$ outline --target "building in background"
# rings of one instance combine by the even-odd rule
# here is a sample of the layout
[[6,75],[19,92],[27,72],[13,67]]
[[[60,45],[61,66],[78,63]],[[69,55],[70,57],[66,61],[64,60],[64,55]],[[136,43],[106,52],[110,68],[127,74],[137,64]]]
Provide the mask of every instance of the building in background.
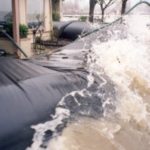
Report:
[[[28,23],[36,20],[36,16],[38,15],[42,16],[44,36],[44,38],[48,38],[50,39],[52,35],[53,26],[52,23],[52,1],[50,0],[1,0],[0,3],[0,21],[8,21],[6,20],[10,17],[12,19],[13,27],[13,37],[15,41],[24,51],[29,57],[32,56],[32,51],[33,35],[31,30],[30,29],[27,38],[21,38],[20,35],[19,27],[21,24],[27,26],[28,26]],[[6,39],[2,38],[0,38],[0,48],[10,52],[11,53],[18,53],[17,49]],[[12,14],[12,16],[10,15],[8,14]]]

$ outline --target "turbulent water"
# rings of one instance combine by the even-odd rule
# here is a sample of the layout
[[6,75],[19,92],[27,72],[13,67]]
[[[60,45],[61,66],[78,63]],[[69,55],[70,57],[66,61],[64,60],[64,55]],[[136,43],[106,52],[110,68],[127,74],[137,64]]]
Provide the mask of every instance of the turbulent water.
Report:
[[[53,120],[33,127],[36,131],[34,137],[32,146],[27,150],[40,150],[44,149],[51,150],[149,150],[150,144],[150,69],[150,29],[148,25],[150,22],[150,17],[146,16],[129,16],[124,18],[122,25],[110,27],[104,31],[106,34],[102,36],[103,31],[99,32],[96,40],[92,42],[92,46],[87,58],[87,70],[89,71],[87,88],[80,91],[74,91],[64,96],[56,109],[56,113],[53,117]],[[83,102],[88,104],[86,108],[82,107],[82,111],[79,110],[79,114],[68,122],[67,119],[74,114],[71,110],[69,110],[66,102],[68,97],[72,97],[74,101],[74,106],[81,106]],[[113,90],[106,96],[101,94],[100,88],[105,88],[108,82],[111,83]],[[51,139],[43,141],[46,132],[50,135],[58,126],[59,124],[62,132],[53,134]],[[93,74],[97,76],[101,81],[95,91],[89,89],[94,83],[94,78]],[[96,106],[92,104],[92,108],[89,104],[93,100]],[[97,97],[93,99],[89,99],[90,95]],[[83,99],[82,103],[78,98]],[[105,101],[102,101],[104,97]],[[103,114],[98,116],[97,114]]]

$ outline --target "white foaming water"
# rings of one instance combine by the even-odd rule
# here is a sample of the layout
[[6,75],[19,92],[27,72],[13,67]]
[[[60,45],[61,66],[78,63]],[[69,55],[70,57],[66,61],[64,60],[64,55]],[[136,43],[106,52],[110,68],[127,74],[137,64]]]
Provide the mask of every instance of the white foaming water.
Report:
[[[128,33],[127,38],[114,40],[113,38],[107,42],[103,43],[97,41],[93,43],[93,48],[94,54],[97,58],[95,64],[96,68],[103,68],[105,73],[108,75],[115,84],[117,89],[118,98],[118,105],[117,110],[123,119],[128,120],[133,119],[139,122],[143,120],[146,121],[149,114],[147,110],[148,100],[144,99],[147,95],[149,98],[150,91],[149,93],[150,87],[150,50],[149,52],[150,47],[148,44],[150,41],[149,36],[150,38],[150,31],[147,26],[146,26],[150,18],[144,16],[144,18],[140,16],[130,16],[130,19],[126,19],[128,23]],[[138,20],[139,24],[135,25]]]
[[[58,112],[54,118],[54,120],[34,127],[36,130],[36,132],[33,140],[34,142],[32,146],[29,150],[41,150],[45,149],[50,150],[149,150],[150,144],[150,100],[150,44],[150,30],[147,26],[150,22],[150,18],[146,16],[130,16],[125,18],[126,28],[126,37],[122,38],[116,36],[117,32],[121,32],[123,31],[112,32],[111,38],[109,40],[101,42],[99,39],[95,40],[92,44],[92,48],[87,61],[90,74],[87,78],[89,82],[87,86],[90,87],[94,82],[92,74],[97,74],[103,81],[100,87],[104,86],[108,81],[101,76],[104,74],[111,79],[115,86],[116,98],[117,99],[115,103],[116,108],[112,114],[104,113],[104,117],[97,120],[89,118],[80,118],[76,121],[71,123],[65,128],[60,136],[55,136],[52,140],[48,142],[48,148],[41,148],[42,141],[45,131],[50,129],[55,132],[57,125],[61,123],[64,118],[68,118],[70,111],[62,108],[58,108]],[[73,96],[77,93],[84,96],[84,90],[80,91],[76,91],[71,93],[66,96],[60,101],[63,106],[64,99],[69,95]],[[105,109],[105,104],[110,103],[109,98],[102,105]],[[80,104],[76,98],[76,102],[79,106]]]
[[[37,125],[31,127],[36,131],[36,132],[33,138],[33,143],[31,147],[27,148],[27,150],[48,150],[49,148],[48,146],[47,148],[47,143],[45,143],[45,146],[43,142],[45,133],[46,131],[50,131],[54,133],[55,133],[56,129],[58,126],[59,125],[63,124],[63,122],[64,120],[69,118],[70,114],[70,110],[64,107],[61,106],[65,106],[65,99],[69,96],[73,96],[73,98],[76,93],[77,93],[82,96],[84,96],[83,91],[84,93],[84,89],[80,91],[74,91],[65,95],[60,101],[57,107],[56,106],[55,115],[50,117],[52,117],[52,120],[50,121],[46,121],[48,122]],[[78,104],[76,105],[80,105],[80,104],[77,99],[74,98],[76,103]],[[59,149],[59,147],[57,144],[57,148]],[[54,135],[53,135],[54,137],[56,136]],[[46,145],[46,149],[45,147]]]
[[51,121],[49,121],[43,124],[35,125],[37,126],[32,126],[32,127],[36,132],[33,139],[33,143],[31,147],[26,149],[29,150],[43,150],[46,148],[40,146],[43,144],[43,139],[46,131],[49,130],[53,132],[55,132],[56,128],[59,124],[61,124],[63,119],[68,118],[68,117],[70,114],[70,112],[66,109],[62,108],[58,108],[57,107],[55,116],[53,116],[53,120]]
[[[102,150],[149,150],[150,142],[149,144],[150,138],[149,120],[150,122],[149,113],[150,87],[150,44],[149,46],[150,38],[150,31],[147,25],[150,21],[150,18],[146,16],[131,16],[126,18],[126,29],[127,37],[121,39],[120,37],[116,38],[116,34],[106,42],[100,42],[99,39],[92,43],[92,51],[88,61],[90,70],[89,81],[90,79],[89,86],[93,83],[92,74],[93,72],[100,76],[105,73],[113,82],[115,85],[117,97],[116,109],[113,115],[109,114],[102,119],[98,120],[94,120],[85,118],[80,119],[79,122],[72,123],[71,125],[64,130],[62,136],[52,140],[49,146],[54,150]],[[57,148],[57,143],[60,143],[61,147]],[[91,61],[91,58],[95,60],[97,61]]]

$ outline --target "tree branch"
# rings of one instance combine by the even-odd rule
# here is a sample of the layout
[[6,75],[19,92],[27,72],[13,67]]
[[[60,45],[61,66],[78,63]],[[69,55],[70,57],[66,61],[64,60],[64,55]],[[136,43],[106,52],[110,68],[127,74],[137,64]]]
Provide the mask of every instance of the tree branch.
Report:
[[114,3],[114,0],[109,0],[107,4],[105,5],[104,9],[105,9]]

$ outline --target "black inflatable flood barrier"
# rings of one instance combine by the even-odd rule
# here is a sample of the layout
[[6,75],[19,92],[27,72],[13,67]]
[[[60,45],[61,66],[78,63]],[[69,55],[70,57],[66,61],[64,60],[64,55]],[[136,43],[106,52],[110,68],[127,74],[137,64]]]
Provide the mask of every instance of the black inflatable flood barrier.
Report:
[[[56,106],[61,99],[68,93],[76,90],[80,90],[87,87],[87,77],[88,73],[86,67],[87,54],[90,53],[90,49],[92,41],[100,34],[96,32],[74,42],[56,51],[50,55],[46,55],[40,56],[35,59],[27,60],[28,61],[21,60],[17,60],[12,58],[6,57],[0,57],[0,150],[24,150],[32,144],[32,139],[35,131],[31,129],[31,125],[36,125],[51,119],[50,115],[55,113]],[[109,95],[111,93],[107,91],[113,91],[108,81],[108,87],[101,92],[105,92]],[[93,82],[98,86],[102,81]],[[100,35],[105,36],[105,33]]]
[[[79,90],[87,86],[87,82],[86,77],[87,77],[86,66],[86,61],[87,53],[91,53],[90,52],[91,41],[95,40],[98,35],[99,40],[106,39],[110,36],[106,31],[109,26],[103,30],[101,30],[100,35],[97,31],[100,29],[95,30],[93,34],[89,34],[83,39],[79,39],[63,48],[50,55],[41,56],[37,58],[28,61],[18,60],[12,58],[4,57],[0,57],[0,150],[24,150],[31,145],[34,132],[31,128],[31,125],[35,125],[46,121],[50,119],[50,114],[53,114],[56,106],[61,99],[65,94],[75,90]],[[109,95],[109,91],[113,91],[109,88],[105,90]],[[112,27],[113,31],[118,28]],[[117,22],[115,20],[111,25]]]
[[[55,109],[58,103],[66,94],[70,92],[87,88],[87,78],[88,72],[86,68],[87,66],[87,55],[90,51],[92,41],[100,34],[96,32],[74,42],[56,51],[50,55],[46,54],[33,59],[27,60],[17,60],[12,58],[6,57],[0,57],[0,150],[24,150],[32,144],[32,139],[35,131],[31,129],[32,124],[33,126],[51,119],[50,115],[54,114]],[[108,86],[104,89],[101,90],[110,96],[110,90],[112,93],[112,86],[109,86],[111,82],[108,82]],[[93,83],[97,85],[90,90],[94,90],[98,87],[101,81],[99,79]],[[105,34],[101,34],[101,36],[106,36]],[[91,106],[95,108],[95,105]]]
[[[40,122],[44,121],[49,118],[50,114],[54,113],[54,109],[58,103],[65,94],[70,92],[76,90],[82,89],[86,84],[86,76],[85,72],[76,71],[76,73],[70,72],[60,72],[44,68],[36,65],[32,63],[20,60],[9,58],[0,58],[0,149],[15,150],[20,149],[18,150],[23,150],[29,143],[23,142],[28,138],[27,142],[31,141],[33,134],[30,125],[36,124]],[[18,143],[19,147],[17,148]]]
[[[87,54],[90,53],[91,43],[95,40],[98,35],[100,39],[103,39],[103,36],[107,36],[105,31],[100,33],[96,32],[74,42],[56,51],[50,55],[41,55],[35,59],[27,60],[17,60],[12,58],[6,57],[0,57],[0,150],[24,150],[32,144],[32,139],[35,131],[31,129],[32,124],[33,126],[51,119],[50,115],[55,113],[55,108],[59,101],[68,93],[72,91],[79,90],[87,87],[87,75],[88,73],[86,67]],[[107,91],[113,91],[109,85],[107,89],[102,89],[102,92],[106,91],[107,95],[111,93]],[[98,86],[102,81],[97,81],[95,82]],[[110,85],[110,82],[107,83]]]
[[55,22],[54,24],[54,28],[57,28],[58,32],[58,36],[59,38],[63,38],[71,40],[74,40],[78,38],[79,36],[79,35],[92,31],[90,24],[89,24],[85,22],[75,21],[71,21],[69,22]]
[[88,47],[83,49],[85,43],[81,40],[77,40],[77,41],[55,52],[49,56],[39,56],[38,58],[29,60],[18,60],[13,58],[5,57],[0,57],[0,150],[24,150],[31,145],[34,132],[35,131],[31,129],[31,125],[35,125],[46,121],[50,119],[50,115],[53,114],[56,106],[63,96],[72,91],[79,90],[87,87],[87,72],[85,68],[84,70],[85,65],[84,61],[88,52]]

